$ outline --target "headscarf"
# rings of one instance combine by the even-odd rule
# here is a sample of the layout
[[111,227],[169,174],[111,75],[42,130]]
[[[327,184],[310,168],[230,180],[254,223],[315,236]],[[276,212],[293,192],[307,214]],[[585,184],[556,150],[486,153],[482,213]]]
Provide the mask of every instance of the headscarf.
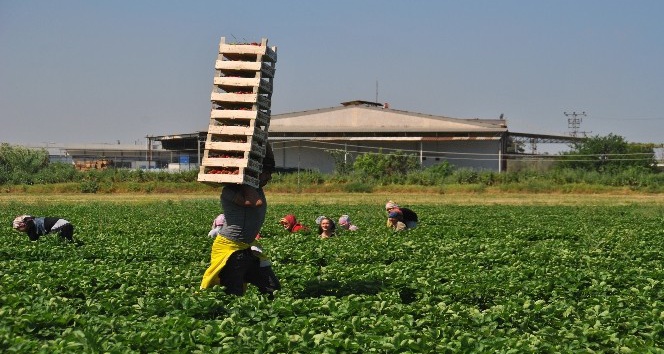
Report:
[[12,225],[13,229],[17,229],[22,228],[26,226],[26,222],[25,224],[26,219],[30,219],[33,217],[29,215],[21,215],[19,216],[18,216],[13,220]]
[[223,214],[219,214],[214,220],[212,226],[213,229],[217,227],[223,226],[223,225],[225,222],[225,215]]
[[280,219],[280,223],[285,223],[289,226],[284,229],[286,229],[290,232],[295,232],[300,230],[304,227],[299,223],[297,221],[295,215],[291,214],[287,214],[282,218]]
[[340,227],[344,228],[344,229],[352,231],[357,231],[358,227],[352,224],[349,216],[347,215],[342,215],[339,219],[338,223]]
[[322,215],[320,216],[318,216],[315,220],[316,224],[320,225],[321,221],[326,218],[327,218],[326,216]]
[[385,206],[386,211],[388,211],[393,208],[399,208],[399,207],[396,203],[392,201],[388,201]]

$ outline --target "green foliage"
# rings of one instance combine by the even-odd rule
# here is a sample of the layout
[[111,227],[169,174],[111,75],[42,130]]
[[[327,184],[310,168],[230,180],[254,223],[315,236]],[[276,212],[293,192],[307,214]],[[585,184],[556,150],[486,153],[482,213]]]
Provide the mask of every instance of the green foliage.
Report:
[[72,164],[70,164],[59,162],[51,163],[41,170],[35,174],[35,183],[47,184],[58,183],[62,183],[74,181],[78,181],[82,176],[75,168]]
[[346,175],[350,174],[353,170],[353,161],[349,161],[350,159],[350,154],[342,150],[328,150],[327,151],[333,159],[334,163],[334,174],[341,175]]
[[33,184],[35,181],[35,175],[48,165],[48,155],[47,151],[43,149],[35,150],[17,146],[13,146],[3,142],[0,146],[0,184]]
[[454,173],[454,167],[447,161],[443,161],[443,162],[426,168],[422,170],[413,170],[406,174],[405,183],[411,185],[421,185],[426,186],[441,185],[447,183],[447,178]]
[[597,136],[585,139],[573,145],[572,151],[563,154],[564,159],[558,165],[562,168],[567,168],[580,169],[588,171],[613,172],[624,170],[631,167],[638,167],[648,169],[652,171],[655,167],[654,144],[642,144],[628,143],[623,137],[616,135],[610,134],[607,136]]
[[88,178],[93,178],[101,181],[124,182],[187,182],[196,181],[198,172],[197,170],[181,171],[165,171],[159,170],[155,171],[151,170],[148,171],[140,169],[122,169],[108,168],[110,169],[98,170],[90,170],[82,173]]
[[452,175],[453,180],[458,184],[474,184],[479,183],[480,179],[480,171],[475,170],[466,168],[462,168],[455,171]]
[[99,190],[100,186],[96,179],[88,179],[83,181],[82,181],[80,185],[80,189],[82,193],[97,193]]
[[387,178],[388,180],[395,176],[402,177],[412,171],[419,169],[419,164],[416,156],[411,154],[402,153],[398,151],[395,153],[382,153],[382,151],[377,153],[367,153],[357,156],[353,165],[354,171],[358,176],[375,180],[379,180]]
[[325,175],[317,171],[305,170],[301,170],[296,172],[288,173],[276,173],[272,175],[273,180],[269,183],[276,183],[296,186],[299,185],[318,185],[324,183],[325,179]]
[[[664,191],[664,174],[653,169],[653,146],[646,144],[628,144],[620,137],[611,135],[603,138],[591,138],[579,144],[575,153],[562,156],[565,160],[552,170],[525,169],[517,171],[499,173],[492,171],[476,170],[464,168],[456,169],[446,161],[421,170],[415,155],[397,153],[393,154],[369,153],[358,156],[353,164],[354,172],[348,173],[349,163],[329,176],[318,171],[304,170],[292,173],[277,173],[267,189],[285,191],[319,190],[324,191],[344,191],[356,193],[367,193],[387,186],[396,185],[403,187],[438,187],[458,185],[465,190],[472,188],[478,193],[495,186],[505,191],[513,190],[539,192],[545,191],[577,189],[585,185],[587,190],[615,187],[658,193]],[[155,193],[162,191],[206,190],[210,187],[197,182],[198,170],[182,171],[162,171],[116,168],[100,170],[78,171],[71,164],[59,163],[47,163],[46,150],[34,150],[2,144],[0,148],[0,184],[9,188],[29,190],[28,186],[53,184],[74,185],[76,190],[85,193],[109,193],[120,191]],[[596,161],[597,155],[586,154],[605,146],[612,151],[627,151],[619,154],[606,154],[610,160]],[[336,152],[330,152],[338,160],[343,156]],[[53,186],[52,190],[71,189],[66,187]]]
[[[189,353],[276,353],[461,352],[570,353],[659,352],[664,345],[662,318],[664,283],[662,221],[664,210],[661,205],[591,206],[494,205],[490,206],[411,205],[421,218],[418,228],[394,235],[385,226],[383,205],[270,204],[261,242],[283,287],[272,301],[258,294],[252,285],[244,297],[227,296],[219,287],[199,291],[200,280],[209,262],[212,239],[206,237],[211,220],[219,213],[217,198],[180,202],[167,200],[150,203],[37,203],[28,211],[24,203],[2,204],[0,220],[10,220],[17,214],[61,215],[76,225],[76,236],[86,244],[80,247],[62,243],[52,235],[33,242],[6,227],[0,234],[0,259],[3,265],[0,280],[0,347],[3,352],[80,353],[168,352]],[[285,234],[276,221],[290,211],[310,227],[319,214],[335,217],[348,213],[360,229],[324,241],[312,234]]]

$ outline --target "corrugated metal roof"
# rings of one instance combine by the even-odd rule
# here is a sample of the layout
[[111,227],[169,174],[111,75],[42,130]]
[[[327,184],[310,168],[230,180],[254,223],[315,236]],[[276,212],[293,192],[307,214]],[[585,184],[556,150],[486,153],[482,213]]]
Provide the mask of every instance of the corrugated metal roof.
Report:
[[342,132],[356,132],[360,133],[373,132],[448,132],[452,133],[461,132],[503,132],[507,131],[506,121],[498,119],[491,120],[483,119],[462,119],[431,115],[398,110],[365,106],[366,105],[351,105],[339,107],[311,110],[272,116],[269,131],[277,133],[290,133],[323,132],[329,133]]

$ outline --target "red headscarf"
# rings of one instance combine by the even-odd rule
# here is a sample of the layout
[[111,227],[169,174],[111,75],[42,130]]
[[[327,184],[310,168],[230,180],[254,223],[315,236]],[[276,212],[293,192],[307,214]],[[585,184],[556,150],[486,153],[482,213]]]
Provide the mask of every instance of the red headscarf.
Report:
[[303,226],[299,223],[297,221],[295,215],[291,214],[286,214],[280,221],[281,224],[285,223],[289,226],[286,228],[290,233],[299,231],[303,229]]

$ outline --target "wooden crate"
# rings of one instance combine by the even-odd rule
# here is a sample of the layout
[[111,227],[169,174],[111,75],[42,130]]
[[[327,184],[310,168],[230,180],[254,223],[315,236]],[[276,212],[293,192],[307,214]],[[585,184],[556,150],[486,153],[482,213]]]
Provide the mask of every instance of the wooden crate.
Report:
[[204,154],[198,176],[199,181],[207,183],[239,183],[258,187],[258,176],[262,170],[262,160],[265,156],[268,133],[276,58],[276,47],[267,47],[267,39],[262,39],[261,43],[226,43],[222,36],[219,46],[219,52],[215,65],[215,73],[212,92],[210,98],[212,105]]
[[215,167],[201,166],[198,176],[198,182],[215,183],[215,184],[222,183],[226,183],[245,184],[257,188],[259,187],[259,180],[258,175],[247,170],[246,169],[238,168],[236,173],[220,173],[216,174],[210,172],[215,170]]
[[256,57],[260,57],[258,61],[262,61],[277,62],[277,56],[276,47],[269,47],[267,44],[268,39],[263,38],[260,43],[255,42],[253,43],[225,43],[225,37],[222,37],[219,46],[219,53],[224,55],[233,60],[239,60]]
[[260,173],[262,170],[262,162],[257,159],[253,158],[226,158],[222,157],[218,158],[212,157],[204,157],[202,161],[204,166],[214,168],[232,167],[236,167]]
[[273,78],[275,73],[275,69],[273,65],[267,63],[257,62],[239,62],[220,60],[216,60],[215,65],[215,69],[221,71],[224,75],[224,77],[229,76],[236,76],[249,75],[256,72],[260,72],[263,78]]
[[266,150],[265,145],[260,143],[256,139],[248,142],[222,142],[206,141],[205,148],[206,150],[225,151],[240,151],[252,153],[258,155],[262,158],[265,156],[265,152]]
[[258,88],[258,94],[272,94],[272,82],[259,78],[247,78],[230,76],[228,77],[215,77],[213,82],[215,86],[221,89],[225,92],[229,93],[243,90],[244,89],[251,89]]
[[213,121],[210,126],[214,126],[219,122],[226,122],[226,124],[233,125],[233,124],[250,126],[254,125],[257,126],[269,126],[269,121],[270,117],[268,113],[262,111],[246,110],[211,110],[211,118]]

